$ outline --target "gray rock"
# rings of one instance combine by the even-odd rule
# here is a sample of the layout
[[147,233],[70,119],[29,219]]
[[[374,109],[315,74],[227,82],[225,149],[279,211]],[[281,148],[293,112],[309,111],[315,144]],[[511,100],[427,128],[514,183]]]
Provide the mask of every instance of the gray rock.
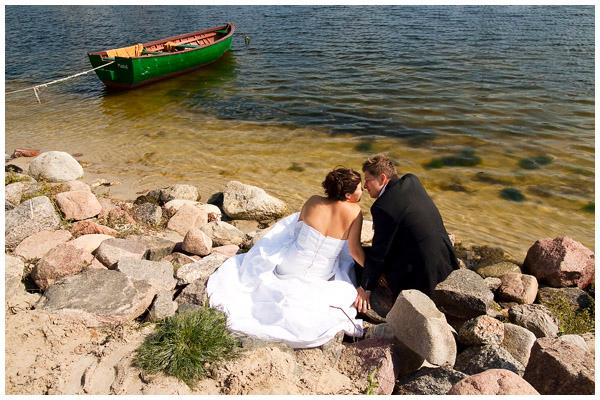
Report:
[[207,279],[198,279],[187,285],[175,299],[179,306],[178,312],[183,312],[187,309],[185,307],[181,308],[185,304],[190,304],[194,305],[201,306],[208,303],[208,296],[206,293],[206,287]]
[[172,295],[170,291],[160,291],[156,296],[150,309],[148,319],[152,322],[156,322],[168,317],[175,315],[179,304],[172,300]]
[[195,201],[197,201],[199,197],[198,190],[195,186],[183,184],[176,184],[166,189],[162,189],[160,193],[160,199],[163,204],[176,199]]
[[183,285],[192,283],[198,280],[202,280],[205,284],[210,275],[228,259],[228,257],[221,254],[212,254],[203,258],[199,261],[181,266],[176,272],[175,276],[176,276],[179,285]]
[[482,278],[493,277],[499,278],[503,275],[512,272],[517,273],[521,273],[520,267],[516,264],[507,261],[503,261],[498,263],[478,268],[476,271]]
[[589,351],[588,345],[582,336],[574,334],[567,334],[559,337],[559,340],[568,342],[578,347],[587,352]]
[[180,267],[187,264],[194,263],[196,260],[182,253],[176,252],[174,252],[162,258],[160,261],[166,261],[170,262],[175,266],[176,264],[179,268]]
[[456,345],[451,328],[448,324],[444,315],[436,307],[429,297],[417,290],[404,290],[398,296],[395,303],[386,318],[388,324],[394,332],[395,337],[413,351],[431,363],[437,365],[449,364],[453,366],[456,356]]
[[467,321],[460,329],[458,338],[461,343],[470,346],[477,345],[475,346],[498,344],[502,343],[504,336],[504,328],[503,323],[493,318],[486,315],[483,315]]
[[63,277],[77,274],[91,264],[93,257],[91,254],[73,246],[69,243],[65,243],[52,248],[36,265],[31,274],[33,280],[40,289],[45,290],[50,286]]
[[117,270],[136,280],[140,280],[145,281],[154,286],[159,290],[170,290],[174,289],[176,285],[176,281],[173,276],[173,267],[171,263],[166,262],[143,260],[124,257],[119,260],[117,264]]
[[524,305],[515,305],[509,309],[509,320],[515,324],[524,327],[534,333],[537,338],[548,336],[551,337],[557,337],[559,330],[559,323],[557,319],[547,307],[539,304],[528,304]]
[[445,395],[451,388],[455,384],[469,375],[445,366],[437,368],[432,368],[424,367],[413,373],[402,377],[398,380],[394,394],[403,395]]
[[21,258],[6,254],[5,255],[5,279],[16,278],[20,281],[23,277],[23,273],[25,266],[23,261]]
[[453,271],[445,280],[437,285],[432,295],[432,299],[442,312],[457,318],[468,319],[483,315],[490,313],[494,306],[494,295],[487,286],[482,277],[470,270],[466,269],[459,269]]
[[109,324],[122,324],[133,320],[145,312],[148,308],[157,292],[156,288],[146,282],[133,280],[126,275],[118,271],[94,269],[89,269],[77,275],[65,278],[50,287],[43,296],[35,307],[81,320],[89,326],[95,326]]
[[532,347],[530,358],[523,377],[528,382],[543,395],[593,395],[595,391],[594,360],[590,353],[573,344],[559,338],[544,337],[537,340]]
[[126,257],[140,259],[138,260],[144,259],[148,249],[147,245],[139,240],[123,239],[114,238],[103,241],[93,254],[105,266],[110,269],[115,269],[119,260]]
[[484,279],[484,281],[489,289],[493,292],[494,292],[501,286],[502,282],[500,278],[492,277],[488,277]]
[[157,226],[161,224],[162,220],[162,211],[161,207],[155,204],[147,203],[139,204],[133,207],[133,217],[137,222],[152,226]]
[[20,204],[22,196],[26,188],[26,184],[22,182],[16,182],[5,186],[5,200],[11,204],[14,207]]
[[158,261],[168,255],[172,253],[176,245],[174,241],[167,239],[153,236],[143,235],[136,235],[128,237],[131,240],[138,241],[144,245],[147,250],[145,254],[144,258],[154,261]]
[[61,220],[48,197],[44,196],[39,196],[23,202],[18,206],[6,213],[5,220],[5,243],[8,248],[14,248],[24,239],[38,232],[46,230],[55,230],[59,228]]
[[517,361],[519,361],[525,368],[528,364],[531,349],[536,340],[535,334],[523,327],[509,323],[504,323],[504,339],[500,346],[504,347]]
[[21,257],[26,260],[40,259],[49,251],[55,247],[70,240],[72,236],[70,232],[65,230],[58,230],[54,231],[42,231],[34,234],[25,239],[15,248],[14,253],[17,256]]
[[78,179],[83,176],[84,172],[82,167],[72,156],[67,153],[58,151],[49,151],[41,154],[33,159],[29,167],[29,175],[37,179],[42,179],[51,182],[64,182]]
[[483,346],[476,346],[468,348],[457,356],[455,367],[458,370],[466,374],[471,375],[479,373],[489,369],[493,369],[497,368],[510,370],[517,374],[522,376],[525,369],[522,364],[515,359],[506,349],[497,345],[487,345]]
[[232,225],[221,221],[214,221],[204,225],[200,228],[206,235],[212,239],[212,244],[215,246],[221,246],[230,244],[241,245],[247,238],[244,233]]
[[497,293],[497,297],[500,301],[515,302],[522,304],[530,304],[534,302],[537,296],[538,286],[537,279],[531,275],[516,273],[508,273],[500,277],[502,283]]
[[227,183],[223,193],[223,210],[231,219],[246,219],[262,221],[267,220],[273,220],[284,216],[287,210],[286,204],[282,201],[266,193],[263,189],[253,186],[243,184],[237,181],[231,181]]

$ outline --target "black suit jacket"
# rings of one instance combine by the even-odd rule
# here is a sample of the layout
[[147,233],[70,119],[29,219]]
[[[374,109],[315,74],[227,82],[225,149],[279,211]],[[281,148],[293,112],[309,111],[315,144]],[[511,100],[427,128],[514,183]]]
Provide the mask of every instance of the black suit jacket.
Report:
[[458,261],[439,212],[417,177],[412,174],[406,174],[400,178],[389,182],[384,192],[374,203],[371,208],[374,231],[372,247],[366,254],[364,269],[362,272],[361,285],[365,290],[374,290],[380,277],[384,273],[389,287],[396,296],[403,289],[417,289],[430,296],[436,285],[447,277],[453,270],[458,268]]

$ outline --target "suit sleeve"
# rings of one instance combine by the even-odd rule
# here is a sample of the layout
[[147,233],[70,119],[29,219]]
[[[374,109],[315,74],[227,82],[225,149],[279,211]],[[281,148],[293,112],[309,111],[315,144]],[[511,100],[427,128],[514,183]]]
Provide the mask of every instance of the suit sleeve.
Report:
[[377,285],[379,279],[384,269],[384,261],[386,256],[393,241],[393,237],[395,232],[396,224],[392,218],[384,211],[378,207],[373,207],[371,211],[373,219],[373,223],[375,231],[370,251],[366,253],[364,269],[362,274],[361,287],[367,290],[373,290]]

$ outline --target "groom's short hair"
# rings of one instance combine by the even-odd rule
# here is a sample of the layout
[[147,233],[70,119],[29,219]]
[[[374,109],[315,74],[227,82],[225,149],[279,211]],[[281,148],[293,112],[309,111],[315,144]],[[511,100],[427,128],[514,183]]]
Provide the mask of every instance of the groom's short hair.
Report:
[[379,154],[369,158],[363,163],[362,170],[363,172],[367,172],[371,175],[378,176],[383,173],[390,179],[394,179],[399,178],[395,167],[393,161],[389,159],[385,154]]

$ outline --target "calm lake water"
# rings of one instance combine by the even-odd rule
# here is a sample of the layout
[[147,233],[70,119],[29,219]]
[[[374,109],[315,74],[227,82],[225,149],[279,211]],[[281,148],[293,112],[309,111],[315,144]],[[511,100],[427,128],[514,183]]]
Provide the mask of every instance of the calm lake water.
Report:
[[[5,143],[7,154],[17,146],[81,153],[87,182],[103,177],[121,182],[110,189],[113,196],[131,200],[140,191],[178,182],[198,185],[205,199],[233,179],[257,185],[288,202],[292,211],[298,209],[307,196],[320,192],[320,182],[329,169],[341,164],[359,169],[366,156],[385,151],[397,161],[399,171],[417,173],[440,208],[448,229],[464,242],[502,246],[521,261],[528,247],[538,238],[568,235],[594,249],[594,8],[553,6],[394,6],[361,7],[221,6],[6,6],[6,91],[15,90],[90,69],[86,53],[165,37],[233,21],[251,43],[246,45],[242,34],[234,38],[233,50],[213,65],[186,75],[128,92],[108,93],[93,73],[41,90],[42,105],[36,103],[32,91],[6,96]],[[372,199],[362,199],[366,216]]]

